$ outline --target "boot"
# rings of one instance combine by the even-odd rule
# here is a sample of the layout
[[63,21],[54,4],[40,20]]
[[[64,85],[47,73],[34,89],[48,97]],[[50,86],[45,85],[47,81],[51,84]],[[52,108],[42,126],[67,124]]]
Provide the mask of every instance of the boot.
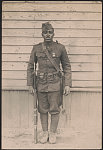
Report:
[[55,144],[56,142],[56,133],[52,132],[50,132],[49,135],[49,143],[51,144]]
[[43,144],[46,143],[48,140],[48,131],[43,131],[43,133],[39,141],[41,141],[39,142]]

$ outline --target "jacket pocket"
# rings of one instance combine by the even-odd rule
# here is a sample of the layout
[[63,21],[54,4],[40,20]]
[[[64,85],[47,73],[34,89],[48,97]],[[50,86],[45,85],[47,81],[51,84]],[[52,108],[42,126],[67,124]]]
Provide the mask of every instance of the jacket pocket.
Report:
[[37,73],[37,79],[38,83],[44,84],[45,82],[46,84],[46,78],[44,73]]
[[45,53],[41,52],[37,52],[36,55],[38,58],[43,57],[44,58],[45,57]]

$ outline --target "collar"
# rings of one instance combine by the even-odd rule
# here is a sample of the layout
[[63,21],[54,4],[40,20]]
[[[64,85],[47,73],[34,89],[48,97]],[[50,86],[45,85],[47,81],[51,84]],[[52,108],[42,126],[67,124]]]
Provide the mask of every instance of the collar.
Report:
[[48,46],[47,45],[49,46],[52,45],[53,41],[47,42],[44,41],[44,45]]
[[52,44],[55,42],[51,41],[49,42],[44,42],[44,44],[46,47],[48,51],[52,51]]

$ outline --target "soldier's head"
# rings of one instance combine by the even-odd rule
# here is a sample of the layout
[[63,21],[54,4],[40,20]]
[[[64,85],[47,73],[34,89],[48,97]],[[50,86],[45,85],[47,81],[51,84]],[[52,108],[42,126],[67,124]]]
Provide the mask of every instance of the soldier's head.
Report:
[[44,23],[42,25],[42,36],[44,39],[44,41],[49,42],[53,40],[54,34],[54,29],[50,23],[48,22]]

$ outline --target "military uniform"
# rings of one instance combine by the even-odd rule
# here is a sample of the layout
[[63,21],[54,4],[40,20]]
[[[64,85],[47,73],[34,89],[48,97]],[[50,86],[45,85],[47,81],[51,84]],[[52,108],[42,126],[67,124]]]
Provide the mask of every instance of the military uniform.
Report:
[[[28,75],[27,81],[27,85],[33,85],[33,74],[32,74],[34,71],[34,63],[37,63],[38,61],[39,69],[37,73],[38,76],[37,89],[40,92],[48,92],[59,91],[60,89],[59,81],[59,76],[56,75],[56,70],[54,66],[52,65],[50,61],[47,57],[45,53],[42,48],[42,43],[40,43],[38,44],[33,46],[33,49],[31,53],[29,62],[27,71]],[[64,46],[62,44],[55,42],[51,42],[50,44],[47,48],[49,52],[52,56],[53,58],[56,62],[59,67],[61,62],[63,69],[63,70],[65,77],[65,85],[71,86],[71,66],[68,58],[67,53]]]
[[[48,129],[48,117],[47,113],[49,112],[51,115],[51,124],[50,129],[52,132],[56,132],[57,127],[59,119],[60,107],[60,99],[61,95],[60,90],[60,77],[55,68],[46,55],[45,52],[42,47],[42,43],[40,43],[38,44],[33,46],[33,48],[30,57],[27,70],[27,84],[28,86],[32,85],[33,87],[34,83],[33,75],[34,69],[34,63],[37,64],[38,62],[37,78],[36,82],[38,101],[38,111],[39,111],[41,116],[41,120],[43,131],[47,131]],[[45,42],[43,42],[46,47],[48,51],[52,57],[56,62],[59,67],[61,62],[62,66],[65,78],[65,86],[71,86],[71,67],[70,63],[65,47],[61,44],[57,42],[51,41],[47,46]]]

